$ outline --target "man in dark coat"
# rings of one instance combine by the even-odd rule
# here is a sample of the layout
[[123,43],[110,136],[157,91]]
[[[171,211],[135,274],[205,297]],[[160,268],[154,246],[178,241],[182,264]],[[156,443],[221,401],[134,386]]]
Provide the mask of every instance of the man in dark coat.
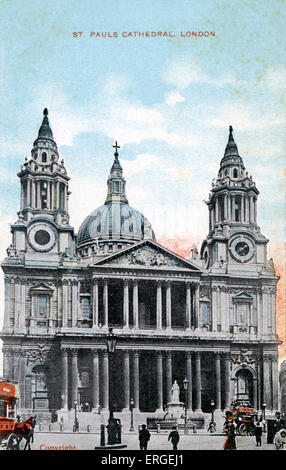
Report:
[[150,434],[148,430],[147,431],[146,426],[147,425],[143,424],[139,432],[139,438],[140,450],[147,450],[148,442],[150,439]]
[[255,431],[256,442],[256,446],[261,446],[261,439],[263,431],[263,428],[261,423],[259,422],[257,422],[255,426]]
[[177,446],[180,438],[179,435],[179,434],[175,426],[173,426],[171,431],[168,437],[168,442],[170,439],[173,445],[173,450],[177,450]]

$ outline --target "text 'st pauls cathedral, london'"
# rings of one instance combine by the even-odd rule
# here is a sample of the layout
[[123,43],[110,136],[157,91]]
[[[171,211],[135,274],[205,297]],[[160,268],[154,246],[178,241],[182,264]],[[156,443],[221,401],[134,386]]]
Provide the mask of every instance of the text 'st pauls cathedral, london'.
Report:
[[[259,192],[245,168],[230,127],[228,141],[207,201],[209,212],[209,231],[199,251],[193,249],[189,259],[184,259],[157,243],[151,225],[145,216],[130,206],[126,194],[126,185],[116,143],[113,162],[107,182],[107,195],[103,204],[84,219],[77,234],[70,224],[68,204],[69,192],[69,177],[56,145],[45,108],[43,120],[29,158],[25,160],[18,175],[21,183],[21,199],[18,220],[11,225],[12,241],[2,264],[5,280],[5,302],[4,325],[1,335],[3,342],[3,377],[19,383],[19,410],[22,415],[37,414],[38,422],[74,418],[74,401],[78,402],[80,414],[91,423],[112,408],[118,417],[130,416],[130,400],[134,400],[134,417],[141,420],[154,417],[163,418],[167,404],[172,400],[172,386],[176,381],[181,390],[180,401],[184,401],[183,380],[188,379],[186,398],[188,416],[195,419],[210,412],[213,399],[216,412],[222,415],[235,399],[260,411],[265,402],[267,414],[278,409],[278,343],[276,333],[276,287],[277,281],[272,260],[267,260],[267,240],[261,233],[257,221],[257,203]],[[116,351],[111,356],[107,351],[105,340],[110,327],[118,337]]]

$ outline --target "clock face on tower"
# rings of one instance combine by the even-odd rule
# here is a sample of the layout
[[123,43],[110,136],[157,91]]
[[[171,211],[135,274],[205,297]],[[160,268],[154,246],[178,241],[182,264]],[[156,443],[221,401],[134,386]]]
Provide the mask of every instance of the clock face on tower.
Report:
[[232,256],[236,261],[243,262],[249,261],[253,256],[255,252],[255,247],[252,241],[248,238],[244,236],[238,236],[231,240],[231,241],[229,245],[229,249]]
[[28,240],[31,247],[37,251],[46,252],[52,249],[55,244],[56,240],[56,234],[49,224],[41,223],[35,225],[29,230],[28,235]]

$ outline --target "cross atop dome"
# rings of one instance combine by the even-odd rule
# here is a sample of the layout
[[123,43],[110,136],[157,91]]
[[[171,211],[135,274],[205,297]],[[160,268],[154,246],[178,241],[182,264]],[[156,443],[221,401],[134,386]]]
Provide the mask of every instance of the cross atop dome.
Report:
[[117,150],[121,147],[117,144],[117,141],[115,141],[115,145],[113,145],[113,148],[115,148],[115,151],[114,156],[116,157],[120,156],[119,155]]

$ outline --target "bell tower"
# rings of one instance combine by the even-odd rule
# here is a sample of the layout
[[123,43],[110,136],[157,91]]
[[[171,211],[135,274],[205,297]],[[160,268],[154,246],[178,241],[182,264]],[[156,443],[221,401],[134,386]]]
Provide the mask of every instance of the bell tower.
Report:
[[220,271],[257,271],[257,265],[263,266],[266,262],[266,245],[268,241],[260,232],[260,228],[257,224],[257,201],[259,193],[255,183],[246,170],[233,136],[233,129],[230,125],[228,140],[218,173],[217,177],[213,182],[207,203],[209,210],[209,232],[207,238],[202,245],[201,254],[205,268]]
[[72,228],[69,224],[68,199],[70,193],[68,187],[69,178],[62,159],[60,160],[58,149],[49,123],[47,107],[43,112],[43,120],[38,132],[38,136],[34,142],[30,158],[26,158],[18,175],[20,179],[21,189],[20,211],[18,213],[18,220],[10,227],[13,235],[13,241],[7,251],[9,258],[18,257],[31,264],[50,263],[54,264],[59,262],[63,254],[73,253],[75,242]]
[[30,159],[26,158],[21,170],[18,174],[21,184],[21,202],[20,211],[25,220],[29,221],[32,218],[42,214],[52,218],[58,223],[68,223],[69,219],[68,210],[68,195],[69,197],[68,184],[69,178],[65,169],[63,160],[60,161],[57,145],[53,137],[48,118],[48,111],[46,107],[43,112],[43,120],[39,130],[37,139],[34,142]]

